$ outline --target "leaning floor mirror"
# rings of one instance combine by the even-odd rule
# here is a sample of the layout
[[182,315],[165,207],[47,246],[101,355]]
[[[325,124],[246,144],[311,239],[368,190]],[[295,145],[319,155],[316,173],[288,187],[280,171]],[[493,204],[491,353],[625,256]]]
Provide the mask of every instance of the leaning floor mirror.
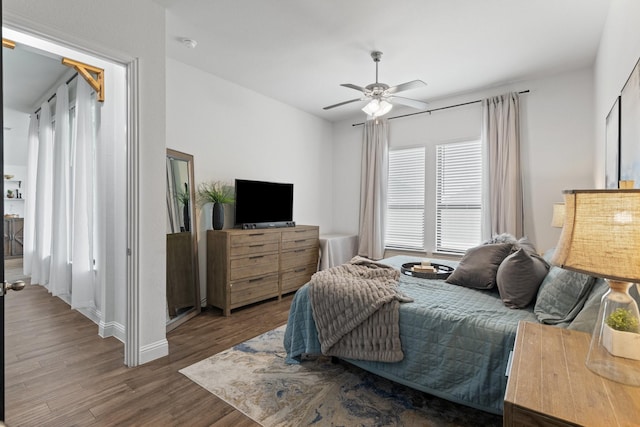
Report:
[[180,325],[200,313],[200,288],[199,284],[195,205],[195,199],[193,167],[193,156],[188,154],[173,150],[167,149],[166,165],[167,169],[167,235],[166,284],[167,306],[167,331],[173,330]]

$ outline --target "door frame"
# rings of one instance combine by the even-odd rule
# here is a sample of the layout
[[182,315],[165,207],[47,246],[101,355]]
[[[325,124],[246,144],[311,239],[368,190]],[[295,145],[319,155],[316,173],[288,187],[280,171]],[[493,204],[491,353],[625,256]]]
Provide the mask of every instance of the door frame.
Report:
[[[123,55],[118,57],[113,54],[82,46],[80,41],[72,41],[50,36],[27,23],[18,23],[8,18],[1,23],[3,27],[51,44],[102,60],[124,68],[126,91],[124,102],[126,110],[126,119],[125,144],[126,156],[124,168],[126,172],[125,180],[126,196],[122,199],[125,206],[126,235],[125,240],[126,249],[124,297],[125,305],[124,333],[119,337],[124,343],[124,364],[130,367],[137,366],[140,362],[139,260],[139,116],[139,68],[138,59]],[[3,329],[2,350],[4,350],[4,316],[1,325]],[[2,360],[2,384],[4,384],[4,360]],[[4,305],[0,304],[0,315],[4,314]],[[4,261],[0,278],[4,280]],[[0,414],[4,420],[3,406],[0,410]],[[4,398],[4,386],[0,397]],[[2,161],[4,170],[4,160],[2,155]],[[0,207],[5,203],[2,199]]]

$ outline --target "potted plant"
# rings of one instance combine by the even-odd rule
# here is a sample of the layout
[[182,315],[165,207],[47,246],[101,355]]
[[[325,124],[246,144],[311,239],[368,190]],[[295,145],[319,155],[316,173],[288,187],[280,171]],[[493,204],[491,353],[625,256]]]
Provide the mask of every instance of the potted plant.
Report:
[[218,181],[207,181],[199,184],[197,193],[198,201],[201,205],[209,203],[213,203],[212,218],[213,229],[218,230],[222,229],[224,224],[224,205],[229,204],[234,202],[233,188],[224,182]]
[[640,335],[638,318],[629,310],[624,308],[617,308],[606,318],[602,336],[603,345],[612,355],[636,360],[640,360]]
[[189,210],[190,196],[186,182],[184,190],[178,190],[175,195],[178,202],[183,208],[184,231],[190,231],[190,219]]

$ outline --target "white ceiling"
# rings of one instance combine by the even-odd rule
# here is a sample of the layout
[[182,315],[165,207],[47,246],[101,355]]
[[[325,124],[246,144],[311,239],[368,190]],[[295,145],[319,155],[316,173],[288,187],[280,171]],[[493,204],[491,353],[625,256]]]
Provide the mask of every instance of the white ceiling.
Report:
[[[384,52],[379,68],[379,80],[392,86],[416,79],[427,81],[427,88],[403,92],[403,96],[427,101],[497,85],[540,77],[591,65],[594,61],[603,27],[611,0],[221,0],[155,0],[167,8],[167,56],[196,67],[317,116],[333,121],[364,116],[359,102],[324,112],[322,107],[358,97],[360,92],[339,86],[342,82],[363,86],[375,81],[375,66],[370,56],[372,49]],[[60,64],[59,60],[19,47],[14,50],[4,49],[4,106],[30,113],[43,94],[70,69]],[[193,38],[199,43],[195,49],[186,48],[180,41],[184,38]]]
[[[404,96],[428,101],[443,97],[580,68],[593,64],[611,0],[261,0],[155,0],[167,8],[167,52],[168,56],[315,115],[333,121],[364,115],[357,103],[323,112],[322,107],[358,97],[359,92],[338,85],[348,83],[364,86],[375,81],[375,66],[369,54],[373,50],[383,51],[379,80],[392,86],[418,78],[428,83],[427,88],[404,92]],[[196,49],[188,49],[180,42],[184,38],[195,39],[198,43]]]
[[41,102],[44,95],[53,87],[55,83],[63,79],[65,75],[72,73],[70,68],[61,64],[61,58],[53,55],[24,46],[19,45],[14,49],[3,48],[3,106],[25,113],[33,113],[37,107],[37,103]]

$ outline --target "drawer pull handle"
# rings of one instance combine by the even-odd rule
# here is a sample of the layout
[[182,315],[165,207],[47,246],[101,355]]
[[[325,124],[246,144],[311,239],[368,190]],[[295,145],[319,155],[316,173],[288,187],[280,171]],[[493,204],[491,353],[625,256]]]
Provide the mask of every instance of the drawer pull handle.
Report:
[[249,236],[262,236],[265,234],[263,233],[251,233],[253,234],[249,234]]
[[299,239],[301,240],[296,240],[295,243],[302,243],[306,242],[306,239]]
[[293,271],[296,273],[298,273],[306,271],[306,268],[300,268]]
[[293,252],[300,253],[307,251],[304,249],[297,249],[299,250],[296,250]]
[[259,278],[254,278],[249,280],[250,283],[255,282],[261,281],[264,279],[261,277]]
[[263,258],[265,257],[261,255],[259,256],[252,256],[248,258],[250,259],[258,259]]
[[249,245],[249,247],[254,248],[266,246],[263,244],[255,244],[253,245]]

